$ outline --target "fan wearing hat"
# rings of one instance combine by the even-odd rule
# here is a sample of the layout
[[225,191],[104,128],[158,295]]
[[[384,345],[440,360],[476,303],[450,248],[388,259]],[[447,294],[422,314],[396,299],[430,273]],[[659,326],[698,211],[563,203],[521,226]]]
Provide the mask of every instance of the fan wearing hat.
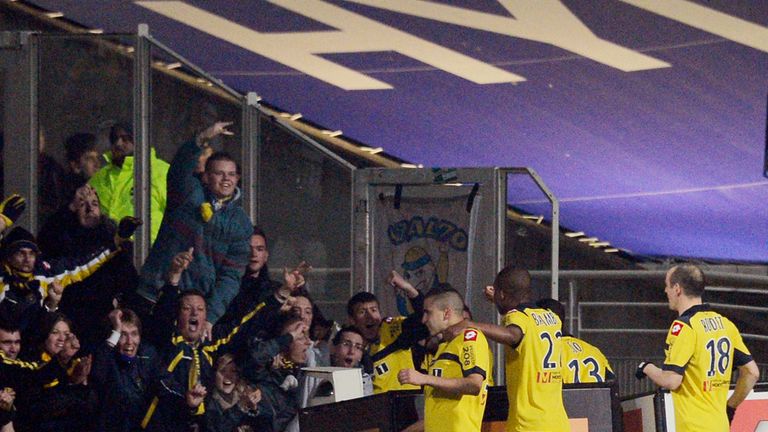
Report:
[[105,248],[97,253],[62,262],[53,261],[53,265],[38,259],[41,252],[33,235],[23,227],[14,227],[0,243],[0,313],[12,320],[23,332],[42,312],[57,310],[64,287],[87,278],[100,267],[115,256],[120,249],[120,244],[130,237],[141,222],[134,218],[124,218],[118,229],[118,234],[115,247]]

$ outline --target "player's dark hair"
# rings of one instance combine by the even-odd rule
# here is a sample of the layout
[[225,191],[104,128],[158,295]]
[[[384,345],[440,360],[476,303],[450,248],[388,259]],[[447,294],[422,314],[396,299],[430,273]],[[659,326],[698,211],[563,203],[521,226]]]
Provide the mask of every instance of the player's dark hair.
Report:
[[331,343],[335,346],[339,345],[339,344],[344,333],[353,333],[359,335],[365,342],[365,338],[362,334],[356,327],[352,326],[345,326],[340,329],[334,336]]
[[449,284],[441,284],[428,292],[425,296],[425,300],[430,299],[441,309],[448,307],[457,312],[463,311],[465,304],[461,294]]
[[240,168],[236,161],[229,153],[222,151],[217,151],[212,154],[206,161],[205,168],[205,172],[210,172],[212,168],[213,163],[217,161],[229,161],[235,164],[237,174],[240,174]]
[[268,247],[268,240],[266,235],[264,231],[260,226],[256,225],[253,226],[252,236],[261,236],[264,240],[266,246]]
[[494,282],[495,289],[500,290],[514,298],[519,299],[530,297],[531,291],[531,276],[527,270],[515,267],[513,265],[509,265],[500,271]]
[[378,300],[376,296],[372,293],[363,291],[356,294],[349,299],[347,305],[347,312],[350,317],[354,316],[354,310],[357,305],[365,303],[374,302],[378,304]]
[[8,333],[20,332],[20,328],[18,324],[14,320],[10,318],[5,316],[5,314],[0,314],[0,329]]
[[96,138],[93,134],[87,133],[77,133],[67,138],[64,144],[65,150],[65,155],[67,162],[75,162],[79,161],[80,157],[87,152],[96,150]]
[[177,313],[181,312],[182,302],[184,298],[194,296],[202,298],[205,302],[205,294],[199,290],[195,289],[191,289],[182,292],[178,294],[176,299],[177,305]]
[[131,125],[127,123],[117,123],[110,128],[109,135],[110,144],[115,145],[120,138],[123,138],[133,142],[133,130]]
[[671,287],[678,283],[683,290],[684,294],[689,297],[702,297],[704,293],[705,283],[704,275],[700,268],[694,265],[680,265],[672,268],[669,276],[669,280]]
[[141,321],[139,317],[133,310],[126,308],[121,308],[122,314],[121,318],[121,322],[125,324],[131,324],[137,327],[137,329],[141,335],[142,329],[142,325]]

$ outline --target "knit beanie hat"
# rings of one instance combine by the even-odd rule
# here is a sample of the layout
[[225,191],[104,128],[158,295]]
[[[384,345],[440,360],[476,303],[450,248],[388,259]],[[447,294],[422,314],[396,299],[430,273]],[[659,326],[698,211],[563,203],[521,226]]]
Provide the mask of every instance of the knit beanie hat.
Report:
[[32,234],[24,228],[17,226],[12,229],[2,240],[0,243],[0,256],[3,260],[12,255],[16,252],[24,248],[29,248],[39,255],[40,251]]

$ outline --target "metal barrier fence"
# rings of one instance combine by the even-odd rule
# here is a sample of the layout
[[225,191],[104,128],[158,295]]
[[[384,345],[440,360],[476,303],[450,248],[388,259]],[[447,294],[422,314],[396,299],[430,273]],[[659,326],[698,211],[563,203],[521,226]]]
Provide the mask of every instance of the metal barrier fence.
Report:
[[162,205],[155,196],[152,173],[157,159],[171,162],[179,146],[216,121],[232,121],[233,136],[216,139],[211,145],[232,155],[242,167],[242,204],[253,221],[263,226],[274,252],[269,261],[274,268],[293,266],[303,259],[318,268],[330,269],[331,276],[319,273],[312,283],[313,297],[341,313],[350,293],[352,186],[354,166],[294,127],[292,118],[263,105],[255,93],[244,94],[230,88],[151,36],[147,27],[142,25],[136,34],[0,32],[0,104],[0,131],[3,144],[3,190],[27,196],[27,210],[18,223],[36,233],[66,198],[59,188],[47,186],[46,166],[65,165],[65,140],[76,133],[94,134],[98,153],[110,151],[109,132],[113,124],[124,124],[131,129],[135,148],[133,159],[133,213],[145,222],[135,234],[134,261],[139,269],[150,249],[152,230],[158,229]]
[[[566,271],[561,271],[561,286],[568,295],[561,297],[566,305],[566,317],[563,327],[573,334],[601,348],[611,363],[618,380],[620,395],[625,397],[653,390],[655,386],[648,380],[638,380],[634,377],[636,365],[641,361],[654,361],[658,366],[663,360],[664,339],[670,324],[677,314],[669,310],[663,291],[666,270],[612,271]],[[762,381],[768,381],[768,332],[766,328],[768,312],[766,297],[768,293],[768,278],[762,275],[719,272],[717,267],[708,267],[703,265],[708,284],[705,291],[705,301],[736,324],[760,368]],[[545,278],[546,272],[534,272],[534,277]]]
[[[635,376],[635,372],[638,364],[642,361],[650,361],[659,366],[663,362],[664,358],[638,358],[621,358],[609,359],[617,380],[619,388],[619,394],[621,398],[626,398],[656,390],[655,384],[649,379],[638,380]],[[768,382],[768,363],[758,363],[760,374],[759,382]],[[732,380],[734,384],[738,375],[734,373]]]

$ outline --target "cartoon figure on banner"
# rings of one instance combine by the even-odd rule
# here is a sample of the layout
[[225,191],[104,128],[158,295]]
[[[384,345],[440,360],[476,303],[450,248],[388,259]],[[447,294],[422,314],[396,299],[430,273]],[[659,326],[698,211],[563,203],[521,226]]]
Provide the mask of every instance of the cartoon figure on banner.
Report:
[[[393,267],[400,265],[403,277],[418,291],[422,294],[426,294],[429,290],[443,283],[449,283],[449,249],[459,254],[451,257],[455,264],[465,262],[468,245],[468,236],[466,231],[458,225],[450,220],[435,216],[425,217],[417,215],[407,219],[402,219],[388,226],[387,232],[392,260]],[[411,314],[410,304],[404,292],[399,292],[395,302],[399,313],[405,316]],[[438,255],[436,257],[433,245],[436,245]]]
[[[420,293],[425,294],[431,289],[442,283],[447,283],[449,266],[448,263],[448,248],[441,244],[439,247],[439,257],[436,265],[427,250],[420,246],[413,246],[406,251],[401,267],[403,271],[403,277],[411,283]],[[409,302],[403,291],[399,291],[397,297],[397,307],[400,314],[406,316],[412,313]]]

